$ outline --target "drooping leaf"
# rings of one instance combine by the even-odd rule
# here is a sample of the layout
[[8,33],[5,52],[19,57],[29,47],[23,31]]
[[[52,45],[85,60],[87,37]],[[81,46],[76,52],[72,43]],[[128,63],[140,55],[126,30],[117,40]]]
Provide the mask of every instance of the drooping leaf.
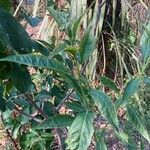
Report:
[[39,55],[25,54],[27,55],[14,55],[6,57],[7,58],[0,59],[0,61],[4,61],[13,62],[21,64],[28,65],[41,68],[49,69],[56,72],[57,73],[61,74],[59,75],[61,76],[70,82],[70,83],[79,94],[81,95],[82,91],[79,85],[78,79],[77,81],[76,79],[72,77],[71,72],[67,69],[66,68],[63,64],[63,63],[60,62],[54,59],[49,59],[48,57]]
[[99,110],[110,123],[112,125],[117,129],[118,129],[118,120],[116,111],[113,102],[112,104],[112,100],[105,94],[101,91],[97,90],[92,90],[90,93],[90,94]]
[[120,106],[126,105],[131,97],[135,95],[134,94],[138,91],[140,83],[140,79],[139,78],[135,78],[133,79],[127,83],[127,84],[124,91],[122,99],[118,99],[120,100],[116,101],[116,104],[117,108]]
[[[6,36],[7,34],[7,39],[9,39],[9,42],[8,40],[7,43],[10,43],[9,45],[13,46],[12,47],[12,49],[14,49],[19,53],[28,53],[32,52],[32,47],[30,38],[26,32],[23,28],[15,19],[15,18],[12,17],[11,14],[8,13],[5,9],[1,8],[0,9],[0,33],[5,33]],[[2,43],[6,43],[6,42],[7,41],[2,41],[0,42]],[[6,40],[6,38],[4,39],[2,38],[1,40]]]
[[109,78],[105,76],[101,76],[100,79],[100,80],[103,85],[108,87],[113,90],[117,92],[119,92],[119,90],[117,86],[114,81]]
[[144,61],[145,63],[150,55],[150,25],[149,23],[146,27],[144,32],[140,40],[141,50]]
[[13,81],[14,84],[17,89],[18,90],[23,93],[27,92],[30,88],[32,84],[31,78],[29,73],[26,67],[23,67],[21,70],[21,67],[17,64],[12,64],[12,71],[11,73]]
[[81,41],[79,53],[80,53],[81,60],[81,64],[85,63],[93,52],[95,50],[96,46],[96,38],[91,34],[90,29],[85,33],[85,34],[82,39]]
[[142,136],[150,142],[150,135],[149,135],[144,123],[143,119],[141,117],[142,115],[136,110],[137,109],[130,105],[127,105],[127,112],[129,121],[137,130]]
[[74,119],[75,118],[69,115],[56,115],[54,116],[49,118],[45,120],[36,127],[36,129],[48,129],[55,128],[66,127],[71,125]]
[[69,130],[68,135],[66,142],[68,146],[67,149],[72,150],[87,150],[88,146],[90,145],[91,141],[94,131],[93,126],[94,114],[90,112],[87,111],[87,112],[82,113],[77,116],[73,122]]

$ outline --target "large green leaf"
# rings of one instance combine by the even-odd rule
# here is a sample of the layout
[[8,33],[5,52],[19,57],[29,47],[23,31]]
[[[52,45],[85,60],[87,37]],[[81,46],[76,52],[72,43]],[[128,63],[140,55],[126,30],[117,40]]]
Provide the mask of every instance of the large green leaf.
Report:
[[75,78],[73,78],[69,70],[67,69],[66,68],[63,64],[63,63],[60,62],[54,59],[49,59],[48,57],[39,55],[25,54],[27,55],[14,55],[6,57],[7,58],[0,59],[0,61],[4,61],[13,62],[21,64],[28,65],[41,68],[49,69],[58,73],[70,83],[79,94],[81,96],[82,91],[79,85],[78,79],[77,81]]
[[85,112],[80,114],[75,118],[75,119],[72,124],[69,130],[68,135],[66,142],[68,145],[67,149],[72,150],[87,150],[87,149],[90,144],[94,131],[93,126],[94,114],[90,112]]
[[45,120],[36,127],[36,129],[48,129],[55,128],[66,127],[71,125],[74,119],[75,118],[69,115],[56,115],[54,116],[49,118]]
[[81,63],[85,63],[88,59],[94,50],[95,50],[96,46],[96,38],[91,34],[90,29],[85,33],[85,34],[82,39],[81,42],[80,47],[80,51],[79,49],[81,59]]
[[149,135],[147,130],[144,124],[144,122],[142,118],[140,113],[136,110],[137,109],[130,105],[127,105],[127,111],[129,122],[140,132],[142,136],[150,142],[150,135]]
[[90,93],[90,94],[94,101],[100,112],[102,112],[103,115],[117,130],[118,126],[118,120],[116,111],[113,102],[112,104],[112,100],[105,94],[101,91],[97,90],[92,90]]
[[25,55],[15,55],[9,56],[0,60],[0,61],[4,61],[13,62],[21,64],[28,65],[41,68],[49,69],[57,72],[62,72],[63,74],[63,72],[67,73],[68,71],[63,64],[58,61],[53,59],[49,59],[48,57],[40,55],[27,54]]
[[23,93],[27,92],[30,88],[32,84],[32,81],[29,73],[27,69],[27,68],[22,66],[22,68],[17,64],[12,64],[12,73],[11,73],[13,81],[14,84],[17,89],[18,90]]
[[142,55],[145,63],[146,61],[150,55],[150,24],[148,24],[147,27],[146,27],[144,32],[141,38],[140,42]]
[[118,99],[120,100],[116,101],[116,104],[117,108],[120,106],[126,105],[131,97],[135,95],[134,94],[138,91],[140,83],[141,80],[139,78],[135,78],[133,79],[127,83],[127,84],[124,91],[122,99]]
[[[15,19],[15,18],[12,17],[11,14],[8,13],[5,9],[1,8],[0,9],[0,33],[5,33],[6,36],[7,34],[7,39],[6,38],[2,38],[0,37],[1,44],[2,43],[6,43],[6,42],[7,41],[2,41],[5,40],[9,40],[8,39],[10,40],[8,41],[7,42],[8,43],[10,43],[12,47],[12,49],[14,49],[20,53],[30,53],[32,50],[32,46],[30,38],[26,32],[23,28]],[[5,46],[4,44],[3,46]]]

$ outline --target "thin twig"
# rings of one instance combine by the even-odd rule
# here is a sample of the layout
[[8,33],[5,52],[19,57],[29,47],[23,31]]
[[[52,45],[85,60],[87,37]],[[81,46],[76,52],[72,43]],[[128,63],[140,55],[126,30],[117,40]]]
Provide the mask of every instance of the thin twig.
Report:
[[59,111],[62,106],[65,102],[67,99],[68,101],[68,99],[73,92],[73,89],[69,90],[67,95],[65,97],[56,108],[56,111]]
[[34,120],[40,123],[43,121],[33,116],[26,113],[22,110],[21,110],[16,107],[14,109],[19,113],[23,115],[28,117],[29,118]]
[[21,6],[23,2],[23,0],[21,0],[18,6],[13,15],[13,17],[15,17],[17,13],[19,10],[19,9]]
[[34,102],[30,96],[26,94],[25,96],[27,101],[34,107],[35,107],[40,114],[44,117],[47,118],[47,114],[46,116],[45,114],[41,108],[36,105],[35,100]]

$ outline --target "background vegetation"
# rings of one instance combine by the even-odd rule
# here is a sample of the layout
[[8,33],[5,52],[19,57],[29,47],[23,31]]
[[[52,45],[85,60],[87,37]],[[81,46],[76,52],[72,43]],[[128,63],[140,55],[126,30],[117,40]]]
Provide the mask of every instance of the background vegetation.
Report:
[[6,132],[13,144],[13,147],[7,146],[11,149],[36,150],[34,149],[45,150],[59,149],[78,150],[97,149],[95,150],[116,149],[143,150],[149,147],[150,140],[150,97],[149,93],[150,89],[150,24],[149,1],[107,0],[96,0],[92,1],[88,0],[36,0],[35,2],[31,0],[0,0],[0,100],[1,120],[3,128]]

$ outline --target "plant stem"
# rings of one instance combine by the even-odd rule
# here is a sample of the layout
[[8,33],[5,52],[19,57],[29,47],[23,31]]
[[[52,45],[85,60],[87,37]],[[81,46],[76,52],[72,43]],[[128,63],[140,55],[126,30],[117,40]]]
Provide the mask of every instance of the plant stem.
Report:
[[29,118],[35,120],[37,122],[41,123],[43,121],[39,119],[26,113],[22,110],[21,110],[16,107],[14,109],[21,114],[28,117]]
[[34,107],[35,107],[40,114],[44,117],[47,118],[47,114],[46,116],[42,109],[37,106],[35,102],[35,100],[34,102],[30,96],[26,94],[25,96],[27,101]]
[[58,112],[67,99],[68,99],[73,92],[73,89],[69,90],[68,89],[68,93],[65,97],[56,108],[57,113]]

